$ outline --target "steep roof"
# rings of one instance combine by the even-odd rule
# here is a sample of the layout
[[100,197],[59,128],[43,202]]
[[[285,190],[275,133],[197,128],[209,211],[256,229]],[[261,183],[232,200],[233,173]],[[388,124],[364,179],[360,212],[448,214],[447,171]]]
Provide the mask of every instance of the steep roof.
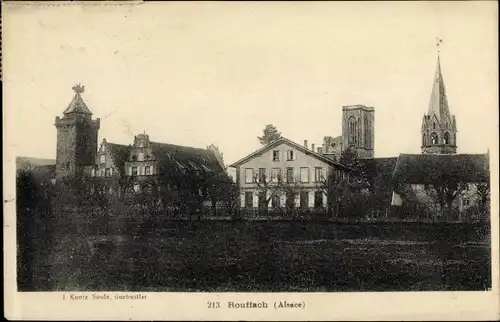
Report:
[[171,167],[178,171],[210,172],[220,172],[225,170],[218,161],[214,153],[210,150],[163,143],[151,142],[152,149],[156,159],[158,160],[160,165]]
[[77,91],[75,95],[67,108],[63,113],[63,114],[76,113],[88,114],[92,115],[91,111],[89,109],[83,100],[83,99],[80,94],[81,93]]
[[128,160],[131,147],[130,145],[125,145],[106,142],[106,147],[107,145],[108,150],[112,157],[116,167],[124,174],[125,168],[125,162]]
[[234,163],[229,166],[232,167],[236,167],[247,161],[252,158],[273,148],[281,144],[287,144],[291,146],[304,153],[309,155],[330,165],[352,171],[354,170],[341,164],[314,151],[307,149],[303,146],[283,137],[278,139],[257,150],[243,158]]
[[485,182],[489,180],[489,162],[487,154],[401,154],[398,158],[394,172],[393,179],[395,184],[405,183],[418,184],[422,184],[431,183],[442,180],[452,180],[460,182],[467,182],[472,183]]
[[442,75],[441,70],[440,61],[439,57],[438,57],[435,75],[429,105],[428,116],[435,115],[439,122],[447,119],[451,119],[446,92]]

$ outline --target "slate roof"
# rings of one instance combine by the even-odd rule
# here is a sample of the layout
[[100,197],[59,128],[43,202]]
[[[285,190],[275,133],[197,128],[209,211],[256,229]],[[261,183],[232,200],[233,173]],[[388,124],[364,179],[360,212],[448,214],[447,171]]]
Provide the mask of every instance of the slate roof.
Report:
[[456,180],[460,182],[467,182],[472,183],[485,182],[489,180],[489,162],[487,154],[401,154],[398,159],[394,172],[393,179],[395,184],[405,183],[420,184],[425,184],[434,182],[437,180]]
[[83,100],[80,94],[80,93],[77,92],[70,103],[66,110],[62,113],[64,114],[75,113],[80,113],[93,115],[89,109]]
[[[188,171],[208,173],[216,173],[225,171],[225,169],[221,166],[214,153],[210,150],[163,143],[151,142],[152,149],[156,159],[159,161],[160,171],[175,169],[175,171]],[[161,169],[162,165],[164,167],[168,167],[171,169]]]
[[435,76],[429,104],[428,116],[435,115],[440,123],[445,119],[450,118],[450,114],[449,110],[447,97],[443,79],[441,71],[440,60],[438,56]]

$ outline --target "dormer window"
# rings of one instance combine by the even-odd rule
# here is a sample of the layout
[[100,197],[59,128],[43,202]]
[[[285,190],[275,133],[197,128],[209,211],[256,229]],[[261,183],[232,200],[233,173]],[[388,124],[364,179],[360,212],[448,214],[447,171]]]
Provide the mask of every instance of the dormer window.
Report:
[[144,153],[143,152],[139,152],[138,155],[138,161],[144,161]]
[[106,156],[105,155],[101,155],[100,158],[100,163],[103,164],[106,162]]

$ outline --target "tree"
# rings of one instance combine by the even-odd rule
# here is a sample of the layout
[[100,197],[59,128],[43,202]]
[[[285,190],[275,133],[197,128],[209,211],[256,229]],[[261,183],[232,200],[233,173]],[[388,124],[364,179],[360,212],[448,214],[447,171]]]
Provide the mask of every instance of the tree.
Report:
[[277,128],[271,124],[267,124],[269,125],[266,125],[263,131],[263,135],[262,137],[258,137],[259,140],[262,145],[266,145],[280,138],[281,138],[281,132],[278,132]]
[[329,212],[332,212],[335,204],[335,209],[334,213],[338,216],[339,212],[339,207],[343,190],[346,188],[346,182],[340,178],[337,178],[333,172],[329,173],[320,183],[318,183],[316,188],[322,192],[327,197],[328,205],[327,207]]
[[278,175],[273,181],[273,178],[268,178],[266,174],[262,174],[253,176],[253,181],[256,185],[259,197],[259,208],[267,213],[269,203],[273,197],[279,197],[280,193],[283,187],[283,181],[281,175]]
[[490,184],[489,180],[484,181],[486,182],[476,183],[474,184],[476,188],[476,192],[479,197],[478,203],[479,209],[483,216],[488,216],[490,215],[490,211],[489,207],[490,203]]
[[353,189],[359,188],[360,189],[367,188],[371,186],[371,177],[368,172],[366,166],[361,162],[355,149],[350,147],[342,151],[339,160],[340,163],[353,171],[350,173],[351,187]]

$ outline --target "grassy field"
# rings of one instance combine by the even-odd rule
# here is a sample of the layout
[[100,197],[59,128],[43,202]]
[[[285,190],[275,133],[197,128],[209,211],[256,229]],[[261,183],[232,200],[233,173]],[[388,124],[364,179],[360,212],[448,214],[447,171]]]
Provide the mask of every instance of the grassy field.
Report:
[[112,291],[294,291],[390,291],[429,290],[485,290],[491,287],[489,230],[486,226],[455,224],[346,224],[299,222],[276,222],[173,221],[158,225],[144,225],[133,233],[107,235],[68,233],[56,239],[51,250],[37,257],[32,268],[31,290]]

